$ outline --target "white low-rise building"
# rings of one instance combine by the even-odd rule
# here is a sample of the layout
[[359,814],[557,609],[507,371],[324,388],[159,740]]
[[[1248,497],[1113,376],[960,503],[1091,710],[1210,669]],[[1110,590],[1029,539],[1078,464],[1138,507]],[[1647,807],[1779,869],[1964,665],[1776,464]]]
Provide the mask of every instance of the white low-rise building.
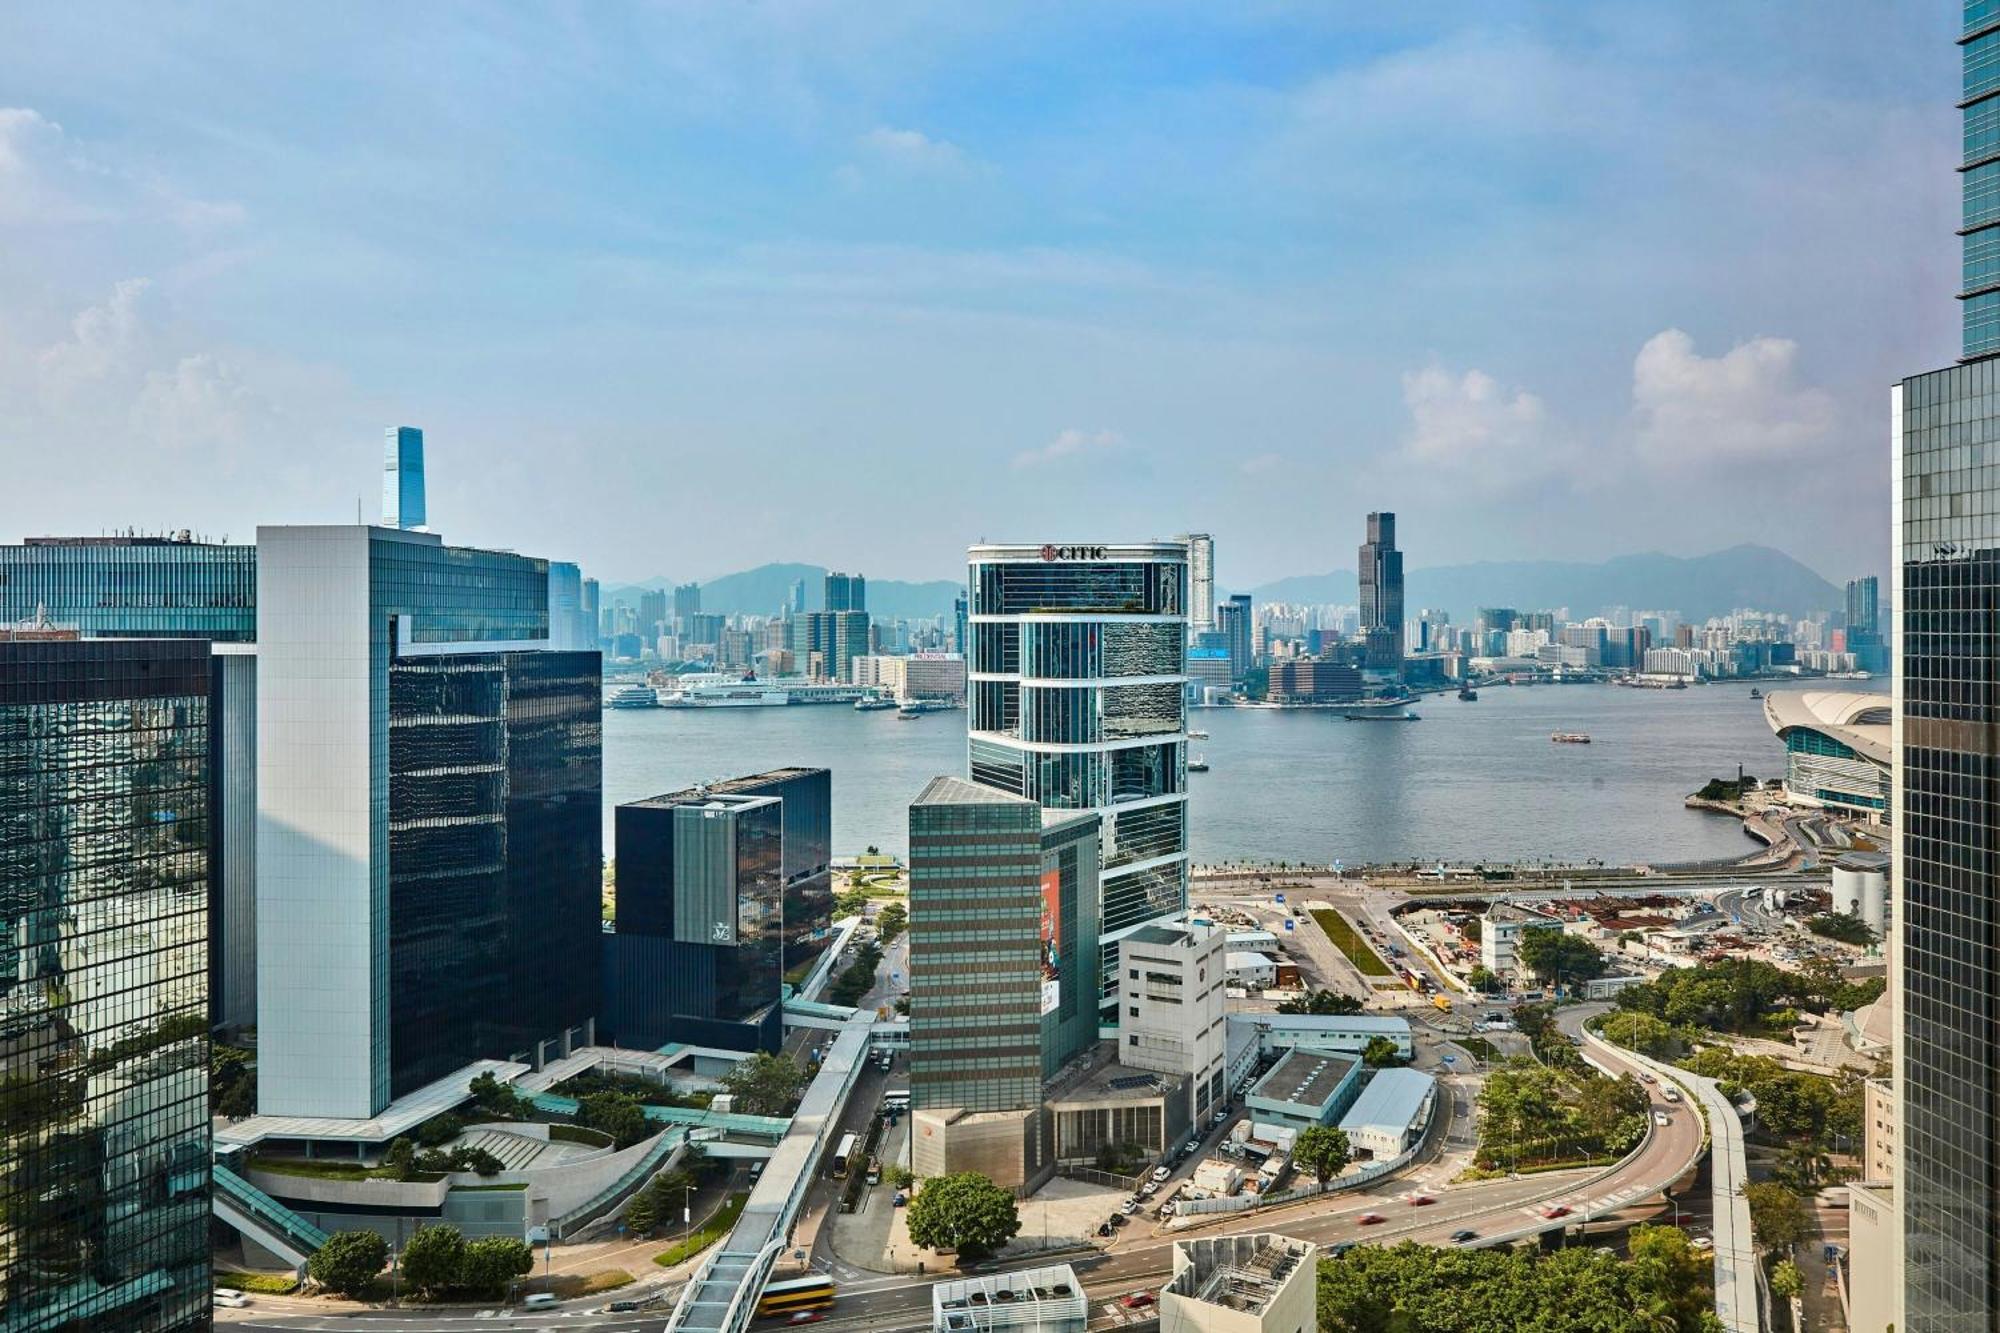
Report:
[[1159,1295],[1159,1327],[1162,1333],[1316,1333],[1316,1282],[1318,1246],[1271,1232],[1176,1241],[1173,1247],[1173,1277]]
[[1276,962],[1266,954],[1252,951],[1239,951],[1232,949],[1226,954],[1226,967],[1229,986],[1260,990],[1274,985],[1277,977]]
[[1383,1160],[1400,1156],[1420,1138],[1430,1117],[1437,1083],[1432,1076],[1410,1068],[1384,1068],[1375,1073],[1339,1123],[1356,1158]]

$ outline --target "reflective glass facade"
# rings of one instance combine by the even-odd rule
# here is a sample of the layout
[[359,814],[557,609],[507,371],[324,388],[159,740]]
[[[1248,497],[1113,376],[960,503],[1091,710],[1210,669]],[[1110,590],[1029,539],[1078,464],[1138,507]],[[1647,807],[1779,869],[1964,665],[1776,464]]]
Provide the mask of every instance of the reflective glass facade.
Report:
[[1185,544],[1174,542],[1121,546],[978,546],[970,551],[969,771],[974,782],[1057,809],[1095,809],[1103,818],[1103,874],[1096,914],[1105,936],[1098,958],[1101,979],[1116,974],[1116,934],[1186,906],[1185,714],[1188,554]]
[[402,1097],[479,1059],[530,1053],[538,1041],[590,1024],[598,1005],[601,838],[601,688],[596,653],[516,652],[397,658],[389,670],[389,1014],[391,1097]]
[[129,1333],[209,1327],[208,1022],[209,652],[203,641],[0,642],[0,980],[5,1038],[0,1054],[7,1108],[0,1154],[0,1325],[10,1328]]
[[222,545],[153,538],[34,539],[22,546],[0,546],[0,623],[11,624],[31,620],[43,609],[52,623],[77,627],[85,636],[200,638],[219,641],[252,641],[256,636],[256,548],[249,545]]
[[1387,670],[1401,668],[1405,626],[1403,557],[1396,545],[1395,515],[1391,513],[1370,513],[1367,518],[1367,540],[1359,547],[1358,564],[1360,625],[1367,647],[1367,666]]
[[2000,17],[1990,0],[1967,0],[1964,11],[1961,105],[1963,110],[1962,161],[1962,254],[1963,356],[1972,358],[2000,352]]

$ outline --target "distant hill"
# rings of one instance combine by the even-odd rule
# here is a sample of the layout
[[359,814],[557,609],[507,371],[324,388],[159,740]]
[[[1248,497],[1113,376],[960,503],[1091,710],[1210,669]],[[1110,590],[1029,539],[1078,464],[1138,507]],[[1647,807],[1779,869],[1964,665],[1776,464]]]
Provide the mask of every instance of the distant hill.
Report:
[[[1696,620],[1747,606],[1795,614],[1841,608],[1845,592],[1780,550],[1745,543],[1703,556],[1687,558],[1651,553],[1616,557],[1600,563],[1539,561],[1490,562],[1409,570],[1406,576],[1406,609],[1413,618],[1421,608],[1444,608],[1456,622],[1468,623],[1478,607],[1511,607],[1521,610],[1567,607],[1579,619],[1621,604],[1634,610],[1672,610]],[[1250,590],[1257,601],[1354,604],[1358,598],[1355,573],[1342,570],[1320,575],[1287,577]]]
[[[827,567],[800,563],[774,563],[719,577],[701,584],[703,611],[730,613],[772,614],[786,603],[796,580],[805,580],[806,610],[824,610],[824,583]],[[880,619],[914,619],[950,615],[954,598],[964,585],[948,580],[916,582],[868,577],[867,603],[870,613]],[[678,580],[660,576],[637,583],[604,588],[601,599],[605,606],[620,601],[635,605],[642,589],[673,587]]]

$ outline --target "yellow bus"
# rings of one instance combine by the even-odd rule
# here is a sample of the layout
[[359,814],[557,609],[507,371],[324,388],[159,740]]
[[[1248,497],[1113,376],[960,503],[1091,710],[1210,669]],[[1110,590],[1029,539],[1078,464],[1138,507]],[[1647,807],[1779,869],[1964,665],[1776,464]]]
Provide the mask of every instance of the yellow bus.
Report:
[[799,1311],[830,1308],[834,1303],[837,1288],[832,1280],[823,1276],[811,1275],[805,1277],[775,1281],[767,1284],[759,1298],[756,1314],[759,1318],[786,1315]]

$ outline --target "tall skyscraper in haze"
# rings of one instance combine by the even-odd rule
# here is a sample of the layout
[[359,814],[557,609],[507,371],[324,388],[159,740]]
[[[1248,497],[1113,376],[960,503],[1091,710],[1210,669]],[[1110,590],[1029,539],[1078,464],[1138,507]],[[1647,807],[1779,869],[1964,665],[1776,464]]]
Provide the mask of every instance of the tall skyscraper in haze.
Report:
[[1100,966],[1106,982],[1116,982],[1117,940],[1146,923],[1184,910],[1188,883],[1185,711],[1187,547],[1178,541],[1119,545],[980,545],[970,548],[969,762],[972,781],[1058,809],[1097,810],[1103,817]]
[[806,608],[806,582],[802,577],[793,582],[790,591],[787,610],[794,616],[803,613]]
[[1908,378],[1892,389],[1894,536],[1896,899],[1890,975],[1901,1008],[1896,1057],[1902,1153],[1895,1208],[1902,1218],[1902,1333],[1989,1333],[2000,1319],[2000,1123],[1994,1084],[2000,1065],[2000,660],[2000,490],[1987,463],[2000,444],[2000,267],[2000,7],[1987,0],[1966,0],[1963,39],[1963,356],[1957,365]]
[[1183,534],[1176,539],[1187,543],[1189,555],[1189,620],[1191,637],[1211,631],[1216,627],[1213,537],[1207,533]]
[[1233,594],[1228,602],[1216,608],[1218,630],[1227,646],[1232,684],[1242,682],[1254,664],[1253,643],[1253,614],[1252,599],[1249,594]]
[[386,427],[383,476],[383,522],[386,526],[404,529],[420,529],[427,524],[423,434],[417,427]]
[[865,611],[867,607],[865,577],[859,574],[851,575],[840,572],[829,572],[825,578],[825,611],[835,612]]
[[1367,540],[1359,547],[1358,568],[1360,623],[1367,650],[1367,666],[1388,672],[1401,669],[1405,631],[1404,616],[1404,586],[1402,554],[1396,547],[1395,514],[1378,511],[1367,516]]
[[672,609],[675,632],[685,632],[686,618],[703,610],[700,584],[691,582],[675,586],[672,597]]
[[1888,657],[1878,611],[1878,580],[1874,575],[1848,582],[1846,586],[1846,620],[1845,643],[1847,650],[1855,655],[1857,668],[1873,673],[1887,670]]
[[0,1051],[8,1108],[0,1138],[0,1326],[22,1329],[183,1332],[210,1328],[208,1087],[210,1006],[208,983],[211,660],[208,643],[183,639],[12,641],[0,630],[0,922],[8,947],[0,953],[0,995],[6,1010],[6,1041]]

